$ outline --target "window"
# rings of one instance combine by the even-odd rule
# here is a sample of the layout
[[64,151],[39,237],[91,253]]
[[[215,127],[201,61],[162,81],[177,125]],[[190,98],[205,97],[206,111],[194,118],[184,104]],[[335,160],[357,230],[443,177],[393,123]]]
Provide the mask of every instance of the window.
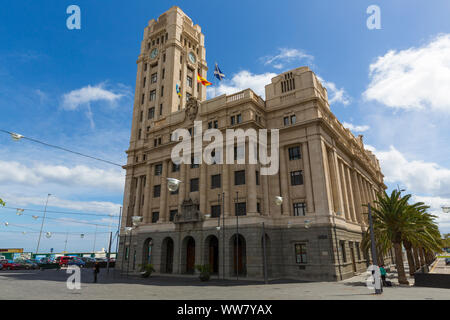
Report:
[[145,89],[146,81],[146,77],[144,77],[143,80],[143,86]]
[[152,223],[156,223],[159,219],[159,212],[153,212],[152,215]]
[[138,139],[141,139],[142,131],[142,129],[139,129],[138,134]]
[[158,145],[158,140],[156,139],[154,139],[154,147],[157,147]]
[[293,171],[290,173],[291,177],[291,185],[302,185],[303,183],[303,178],[302,171]]
[[244,185],[245,183],[245,170],[241,170],[239,171],[235,171],[234,174],[235,181],[235,185]]
[[143,120],[143,111],[140,111],[140,122],[144,121]]
[[179,193],[179,188],[174,191],[170,191],[171,196],[172,195],[175,195]]
[[282,93],[296,89],[295,88],[295,80],[293,77],[292,71],[284,75],[284,81],[281,82],[281,89]]
[[294,115],[292,115],[290,116],[291,124],[295,124],[296,122],[296,116]]
[[159,113],[159,115],[162,115],[163,108],[163,104],[160,104]]
[[198,168],[199,166],[199,158],[197,157],[193,157],[195,156],[191,157],[191,166],[189,167],[194,168]]
[[307,253],[306,244],[304,243],[296,243],[295,246],[295,255],[296,263],[299,264],[306,264],[307,262]]
[[217,129],[218,127],[218,120],[214,120],[213,125],[213,127]]
[[259,171],[257,170],[255,171],[256,181],[256,185],[260,185],[260,178]]
[[158,145],[161,145],[162,140],[160,136],[157,140],[158,141]]
[[192,81],[192,77],[191,76],[187,76],[187,82],[188,86],[192,88],[193,82]]
[[163,57],[163,62],[167,61],[166,60],[166,55],[164,52]]
[[212,127],[212,122],[208,122],[208,129],[211,129]]
[[221,213],[221,205],[212,205],[211,208],[211,217],[215,218],[220,217]]
[[154,117],[155,112],[155,108],[153,107],[151,108],[149,108],[148,111],[148,119],[153,119]]
[[355,242],[355,247],[357,255],[357,259],[360,260],[361,260],[361,255],[359,242]]
[[211,189],[220,188],[221,186],[221,175],[219,174],[215,174],[217,175],[212,175],[211,178]]
[[156,90],[152,90],[150,93],[150,101],[154,101],[156,98]]
[[162,69],[162,79],[166,78],[165,77],[165,69]]
[[151,76],[151,82],[152,84],[157,82],[157,73],[153,73]]
[[178,210],[176,209],[172,210],[170,210],[169,215],[169,221],[174,221],[175,216],[178,214]]
[[145,63],[144,66],[144,71],[148,70],[147,69],[147,63]]
[[292,147],[288,149],[289,153],[289,160],[297,160],[301,159],[300,148],[299,146],[295,146],[297,147]]
[[190,93],[186,92],[186,101],[188,101],[191,97],[192,95]]
[[234,125],[235,123],[235,116],[231,116],[231,125]]
[[235,215],[238,216],[242,216],[246,215],[246,202],[241,202],[239,203],[235,203]]
[[145,98],[145,94],[142,94],[141,104],[144,104]]
[[161,189],[161,185],[155,185],[153,188],[153,197],[155,198],[160,197]]
[[239,113],[236,117],[236,121],[238,124],[242,122],[242,115],[240,114]]
[[172,172],[176,172],[180,171],[180,164],[176,164],[172,162]]
[[194,192],[199,191],[199,179],[197,178],[192,178],[194,179],[190,179],[190,192]]
[[128,245],[125,249],[125,260],[128,260],[129,258],[129,249]]
[[340,243],[342,254],[343,262],[346,263],[347,261],[346,252],[345,245],[345,241],[340,241]]
[[160,89],[161,93],[161,97],[163,97],[164,93],[164,86],[161,86],[161,91]]
[[300,203],[294,203],[293,206],[293,215],[296,216],[305,216],[306,214],[306,204],[302,202]]
[[260,213],[261,213],[260,203],[258,201],[257,203],[257,212]]
[[157,176],[161,175],[162,171],[162,164],[156,164],[155,167],[154,175]]
[[284,126],[288,126],[289,124],[289,117],[284,117],[283,120]]

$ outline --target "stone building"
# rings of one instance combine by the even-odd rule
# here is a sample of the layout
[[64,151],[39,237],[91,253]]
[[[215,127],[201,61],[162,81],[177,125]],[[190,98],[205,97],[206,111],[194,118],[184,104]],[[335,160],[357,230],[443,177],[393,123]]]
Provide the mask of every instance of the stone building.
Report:
[[[157,273],[193,274],[196,265],[207,264],[218,277],[263,278],[265,264],[269,278],[287,278],[317,280],[339,280],[367,270],[367,254],[360,249],[362,235],[368,226],[363,204],[373,201],[377,192],[386,189],[378,161],[372,153],[364,148],[362,136],[356,137],[338,121],[331,111],[326,90],[309,67],[302,67],[277,75],[265,88],[265,100],[249,89],[230,95],[222,95],[206,101],[206,88],[197,81],[197,73],[206,78],[207,70],[204,36],[197,25],[177,7],[173,7],[156,20],[151,20],[145,30],[137,65],[137,73],[132,128],[128,155],[119,251],[116,266],[128,272],[138,272],[140,265],[152,263]],[[193,131],[193,121],[202,121],[202,129],[215,128],[224,132],[228,129],[279,129],[279,172],[274,175],[260,175],[260,164],[174,164],[171,159],[171,151],[177,142],[171,141],[171,133],[180,127]],[[168,191],[167,177],[181,180],[178,191]],[[133,227],[133,216],[142,216],[142,222]],[[283,198],[281,205],[275,201],[277,195]],[[244,158],[248,159],[248,143]]]

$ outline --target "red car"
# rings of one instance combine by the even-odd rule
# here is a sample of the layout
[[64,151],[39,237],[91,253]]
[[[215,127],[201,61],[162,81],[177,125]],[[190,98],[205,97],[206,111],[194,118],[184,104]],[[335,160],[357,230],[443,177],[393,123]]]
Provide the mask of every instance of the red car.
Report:
[[3,266],[3,270],[17,270],[21,268],[21,265],[13,262],[13,260],[0,260],[0,264]]

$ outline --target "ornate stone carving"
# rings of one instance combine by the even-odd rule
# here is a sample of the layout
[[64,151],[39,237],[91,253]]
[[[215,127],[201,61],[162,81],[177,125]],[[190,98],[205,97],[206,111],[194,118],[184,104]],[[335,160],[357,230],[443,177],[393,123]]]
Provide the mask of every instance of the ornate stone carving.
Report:
[[190,199],[186,200],[184,200],[181,206],[181,212],[177,214],[174,218],[174,223],[183,223],[194,222],[198,222],[202,221],[202,216],[200,212],[197,208],[198,204],[195,203]]
[[194,97],[190,97],[186,104],[186,108],[185,111],[186,117],[187,117],[192,121],[196,118],[199,108],[199,103],[198,99]]

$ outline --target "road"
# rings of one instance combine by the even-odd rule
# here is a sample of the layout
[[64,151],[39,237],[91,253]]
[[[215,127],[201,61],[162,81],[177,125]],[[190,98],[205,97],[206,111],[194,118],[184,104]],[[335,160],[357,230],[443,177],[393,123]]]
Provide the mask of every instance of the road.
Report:
[[445,262],[445,258],[438,258],[436,262],[432,265],[430,269],[430,273],[449,274],[450,274],[450,265],[446,265]]
[[66,283],[69,276],[65,270],[40,270],[0,271],[0,299],[60,299],[67,300],[94,299],[206,299],[246,300],[297,299],[305,300],[314,299],[350,300],[363,299],[361,300],[420,299],[428,300],[437,299],[450,299],[450,289],[406,287],[397,285],[395,281],[395,275],[387,275],[393,282],[393,287],[385,288],[383,295],[376,295],[365,286],[365,274],[339,282],[290,282],[284,281],[272,282],[266,286],[262,282],[248,281],[239,281],[213,279],[208,282],[201,282],[197,277],[153,276],[147,279],[131,276],[127,277],[111,274],[107,276],[103,268],[99,276],[99,283],[92,283],[92,270],[82,270],[81,277],[81,289],[68,289]]

